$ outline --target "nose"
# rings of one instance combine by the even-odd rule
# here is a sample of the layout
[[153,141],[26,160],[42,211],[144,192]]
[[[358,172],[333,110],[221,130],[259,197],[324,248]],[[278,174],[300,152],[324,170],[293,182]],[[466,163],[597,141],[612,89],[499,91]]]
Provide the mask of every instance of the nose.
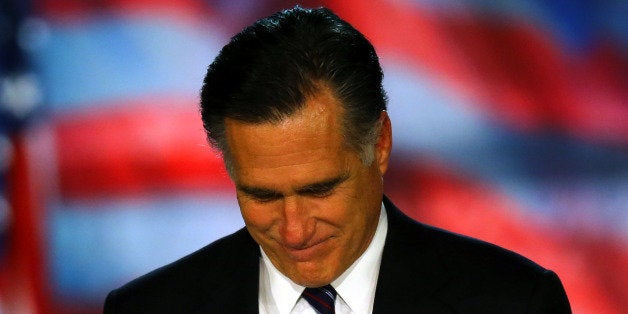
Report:
[[290,248],[296,249],[305,248],[314,235],[315,221],[309,217],[308,211],[305,207],[302,200],[297,197],[284,197],[283,219],[280,228],[280,233],[284,245]]

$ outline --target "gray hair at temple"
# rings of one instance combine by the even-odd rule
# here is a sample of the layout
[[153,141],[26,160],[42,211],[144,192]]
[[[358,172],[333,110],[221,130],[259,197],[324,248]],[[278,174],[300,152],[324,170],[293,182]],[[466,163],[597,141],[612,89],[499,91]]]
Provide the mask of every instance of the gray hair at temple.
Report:
[[370,165],[374,159],[374,146],[377,141],[381,127],[380,115],[386,108],[386,95],[382,85],[383,74],[374,47],[360,32],[326,8],[306,9],[298,7],[281,11],[258,21],[234,36],[209,66],[202,86],[200,109],[204,127],[210,144],[222,152],[227,170],[232,174],[232,163],[225,135],[225,117],[248,123],[279,122],[295,113],[304,106],[307,99],[314,96],[324,88],[329,88],[343,107],[343,135],[346,145],[356,151],[365,165]]

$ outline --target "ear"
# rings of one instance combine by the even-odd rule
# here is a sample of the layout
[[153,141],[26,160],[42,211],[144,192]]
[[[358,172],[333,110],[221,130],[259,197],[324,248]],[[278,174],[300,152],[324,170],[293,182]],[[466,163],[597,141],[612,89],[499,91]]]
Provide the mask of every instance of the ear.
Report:
[[375,161],[376,161],[381,175],[384,175],[388,167],[389,159],[392,147],[392,133],[391,122],[388,115],[386,111],[382,111],[380,115],[381,126],[379,135],[378,140],[375,146]]

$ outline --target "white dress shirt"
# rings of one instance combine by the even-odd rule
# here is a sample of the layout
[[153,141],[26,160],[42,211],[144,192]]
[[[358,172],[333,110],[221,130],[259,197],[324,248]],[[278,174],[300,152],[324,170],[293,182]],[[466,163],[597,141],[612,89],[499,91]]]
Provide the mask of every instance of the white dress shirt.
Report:
[[[386,212],[382,204],[377,228],[372,240],[366,250],[346,271],[335,280],[331,284],[337,292],[335,307],[336,313],[341,314],[356,313],[354,314],[372,313],[377,282],[382,254],[388,226]],[[262,249],[260,247],[262,258],[260,262],[259,293],[258,301],[260,314],[277,314],[316,313],[306,300],[300,297],[305,287],[296,284],[277,270]]]

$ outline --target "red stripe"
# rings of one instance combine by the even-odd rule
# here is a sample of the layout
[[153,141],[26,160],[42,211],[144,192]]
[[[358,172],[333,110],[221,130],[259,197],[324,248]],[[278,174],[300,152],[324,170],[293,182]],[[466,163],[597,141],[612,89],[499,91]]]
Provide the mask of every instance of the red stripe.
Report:
[[[196,107],[186,105],[194,103],[194,99],[175,99],[166,97],[161,99],[148,98],[121,103],[116,111],[109,108],[78,110],[70,114],[56,117],[54,129],[61,193],[64,197],[79,198],[110,196],[134,196],[167,190],[174,190],[203,193],[209,189],[220,190],[232,189],[232,184],[225,170],[220,156],[210,148],[206,141],[201,120]],[[187,104],[177,107],[182,109],[170,109],[180,102]],[[146,109],[149,105],[154,106],[150,111]]]
[[324,306],[329,309],[333,309],[333,307],[329,304],[322,300],[316,296],[306,291],[303,293],[312,299],[316,301]]

